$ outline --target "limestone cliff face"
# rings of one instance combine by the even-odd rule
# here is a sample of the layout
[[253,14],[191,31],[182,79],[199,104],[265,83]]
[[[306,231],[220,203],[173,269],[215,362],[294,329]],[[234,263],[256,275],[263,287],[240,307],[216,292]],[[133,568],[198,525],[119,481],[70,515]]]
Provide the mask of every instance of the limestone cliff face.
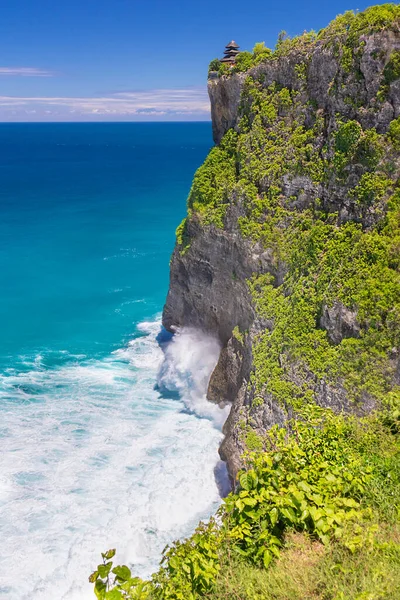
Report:
[[[279,85],[301,91],[304,106],[310,100],[332,118],[338,113],[348,119],[357,118],[364,127],[376,127],[379,132],[385,131],[392,120],[400,115],[400,80],[393,82],[385,102],[378,104],[376,96],[381,85],[383,70],[393,52],[400,49],[400,38],[397,31],[384,31],[366,36],[360,40],[363,44],[358,62],[359,71],[349,74],[345,72],[341,63],[342,55],[334,44],[330,47],[322,43],[314,47],[308,61],[305,87],[303,79],[298,77],[296,69],[309,52],[307,48],[294,52],[275,61],[269,61],[249,70],[246,74],[241,73],[218,79],[209,79],[208,90],[210,98],[214,141],[218,144],[227,130],[237,125],[239,118],[239,106],[242,87],[247,75],[258,78],[262,77],[265,88],[275,82]],[[331,93],[335,85],[336,91]]]
[[236,125],[238,118],[240,99],[242,86],[245,76],[244,74],[235,74],[228,78],[226,77],[218,79],[210,79],[208,83],[208,91],[211,103],[211,111],[214,142],[218,145],[225,132]]
[[[192,208],[185,225],[186,247],[177,244],[172,257],[169,290],[163,316],[164,326],[169,330],[187,326],[197,327],[218,336],[223,348],[217,365],[210,381],[208,395],[210,402],[232,402],[232,410],[224,429],[225,438],[220,450],[233,480],[241,464],[241,455],[246,446],[245,432],[253,431],[259,436],[274,424],[284,424],[293,414],[293,406],[278,401],[276,394],[265,386],[261,389],[255,382],[254,348],[262,334],[274,331],[275,321],[258,309],[248,283],[253,276],[270,275],[276,289],[282,288],[290,266],[282,252],[277,252],[275,245],[244,234],[241,221],[249,215],[249,198],[235,188],[229,194],[223,217],[223,226],[204,220],[200,211]],[[284,55],[261,63],[248,71],[210,80],[208,86],[211,103],[214,140],[218,145],[229,128],[240,132],[240,118],[251,113],[254,95],[242,95],[246,80],[250,76],[262,92],[274,84],[296,95],[296,104],[290,109],[278,108],[278,116],[286,123],[299,117],[305,131],[314,126],[318,117],[323,124],[312,145],[320,157],[326,151],[326,161],[333,160],[332,140],[340,122],[356,121],[365,131],[375,128],[377,134],[385,136],[390,124],[400,113],[400,79],[394,78],[383,86],[383,77],[391,58],[400,48],[400,35],[397,26],[361,36],[358,48],[354,52],[350,71],[344,64],[344,48],[338,43],[315,42],[295,48]],[[280,203],[293,213],[318,209],[335,221],[335,229],[348,222],[358,223],[366,232],[380,223],[386,211],[387,196],[375,197],[377,201],[361,204],[352,191],[359,183],[367,168],[361,159],[355,159],[345,167],[341,179],[329,174],[317,181],[306,173],[290,169],[279,178]],[[277,363],[287,382],[299,389],[307,389],[317,404],[338,411],[367,412],[376,405],[377,399],[369,388],[360,386],[357,402],[351,398],[345,383],[318,374],[287,348],[283,348]],[[346,306],[339,297],[331,302],[322,302],[315,323],[315,329],[323,331],[332,347],[350,339],[357,340],[364,335],[366,317],[359,318],[357,305]],[[396,347],[386,356],[387,389],[396,384],[399,370]],[[272,182],[265,175],[256,181],[258,198],[268,197]],[[397,154],[392,160],[391,182],[397,180],[399,162]],[[246,170],[241,152],[236,164],[238,181]],[[284,298],[291,294],[292,289],[288,284],[283,293]],[[260,221],[264,226],[269,217],[265,215]]]

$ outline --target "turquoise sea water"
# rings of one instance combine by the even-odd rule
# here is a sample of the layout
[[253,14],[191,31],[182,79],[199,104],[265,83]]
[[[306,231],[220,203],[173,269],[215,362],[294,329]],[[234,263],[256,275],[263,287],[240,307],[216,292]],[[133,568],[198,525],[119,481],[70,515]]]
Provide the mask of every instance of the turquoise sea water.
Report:
[[136,572],[147,576],[155,567],[165,543],[190,532],[197,520],[212,513],[220,500],[215,475],[221,424],[226,413],[206,403],[204,393],[207,379],[218,355],[218,343],[193,331],[184,331],[167,345],[160,331],[160,316],[168,285],[169,258],[173,247],[175,228],[185,213],[185,201],[194,172],[212,144],[209,123],[138,124],[0,124],[0,326],[0,538],[5,549],[0,558],[0,597],[12,600],[71,600],[93,597],[86,577],[101,551],[116,545],[119,560],[133,565]]

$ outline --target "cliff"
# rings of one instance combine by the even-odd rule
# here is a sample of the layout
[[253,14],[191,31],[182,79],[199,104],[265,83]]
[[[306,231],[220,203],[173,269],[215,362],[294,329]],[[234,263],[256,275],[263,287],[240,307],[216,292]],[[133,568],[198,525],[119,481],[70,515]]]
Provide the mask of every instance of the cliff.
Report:
[[222,502],[216,517],[199,525],[191,537],[166,547],[158,570],[147,582],[133,576],[126,565],[111,568],[115,549],[103,554],[103,562],[91,576],[97,597],[149,600],[225,600],[232,597],[247,600],[399,598],[400,558],[400,143],[400,6],[388,4],[337,17],[325,30],[289,39],[281,35],[274,52],[257,43],[252,53],[240,54],[232,71],[214,61],[211,68],[219,72],[209,80],[215,146],[195,175],[188,201],[188,214],[177,230],[177,241],[171,262],[171,282],[162,322],[170,331],[189,325],[218,336],[222,349],[208,386],[208,400],[232,404],[220,453],[227,462],[234,489]]
[[244,73],[239,69],[208,81],[215,146],[196,174],[188,202],[188,215],[177,231],[177,243],[171,261],[170,287],[162,321],[168,330],[192,325],[218,336],[224,348],[210,381],[208,395],[211,402],[232,402],[232,411],[224,429],[225,438],[220,451],[234,480],[244,451],[263,448],[263,435],[275,424],[282,425],[294,416],[302,418],[310,405],[363,415],[382,405],[390,395],[398,395],[400,379],[400,279],[399,275],[400,205],[398,182],[400,163],[400,35],[398,6],[386,5],[357,14],[346,13],[317,34],[305,34],[293,39],[281,39],[275,51],[253,56],[252,63]]

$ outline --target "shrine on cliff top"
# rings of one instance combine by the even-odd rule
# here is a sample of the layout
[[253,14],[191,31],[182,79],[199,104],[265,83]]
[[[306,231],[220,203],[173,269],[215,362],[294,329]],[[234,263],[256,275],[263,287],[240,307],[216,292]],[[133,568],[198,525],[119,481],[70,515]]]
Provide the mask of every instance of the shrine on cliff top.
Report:
[[224,56],[221,60],[221,63],[222,62],[229,65],[234,65],[235,63],[236,58],[239,53],[239,47],[236,43],[236,42],[232,40],[229,44],[227,44],[224,52]]

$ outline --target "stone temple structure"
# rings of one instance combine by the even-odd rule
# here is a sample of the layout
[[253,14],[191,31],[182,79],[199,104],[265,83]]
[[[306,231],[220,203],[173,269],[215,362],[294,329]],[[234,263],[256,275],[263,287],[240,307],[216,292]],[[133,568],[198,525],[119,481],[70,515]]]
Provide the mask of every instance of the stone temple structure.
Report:
[[221,60],[221,63],[222,62],[229,65],[234,65],[236,58],[239,53],[239,47],[236,43],[236,42],[232,40],[229,44],[227,44],[224,52],[224,56]]

